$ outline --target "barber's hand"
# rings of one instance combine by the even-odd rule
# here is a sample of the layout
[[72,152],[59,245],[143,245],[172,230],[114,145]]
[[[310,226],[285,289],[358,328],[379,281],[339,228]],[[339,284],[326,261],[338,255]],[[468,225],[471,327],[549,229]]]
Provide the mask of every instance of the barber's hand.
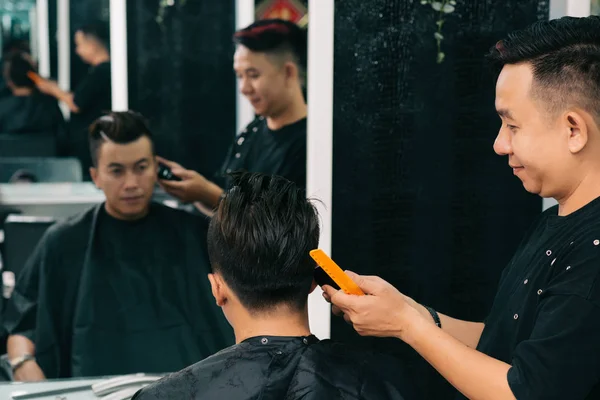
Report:
[[173,174],[181,179],[181,181],[159,180],[159,183],[165,191],[183,202],[188,203],[196,201],[203,201],[208,187],[212,183],[196,171],[185,169],[180,165],[172,161],[167,160],[158,156],[156,160],[170,168]]
[[36,82],[36,85],[39,91],[46,94],[51,95],[55,95],[57,91],[58,88],[59,90],[58,84],[54,81],[48,80],[43,78]]
[[35,360],[30,360],[22,364],[14,373],[14,381],[31,382],[35,382],[45,380],[46,378],[43,372]]
[[343,314],[344,319],[351,324],[358,333],[364,336],[397,337],[401,338],[403,331],[413,318],[421,318],[421,314],[414,307],[411,299],[401,293],[390,284],[379,277],[371,276],[361,276],[350,271],[346,271],[350,278],[365,292],[366,296],[349,295],[340,290],[336,290],[330,286],[324,286],[325,297],[333,304],[332,311],[336,314]]

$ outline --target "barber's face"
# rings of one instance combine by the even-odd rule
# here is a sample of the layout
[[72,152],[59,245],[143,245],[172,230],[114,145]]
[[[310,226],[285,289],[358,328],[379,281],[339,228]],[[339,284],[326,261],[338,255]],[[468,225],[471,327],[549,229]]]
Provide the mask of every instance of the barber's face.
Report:
[[108,142],[103,143],[98,152],[98,166],[90,170],[93,181],[105,194],[107,212],[114,217],[123,220],[134,220],[145,216],[148,210],[156,179],[156,163],[153,155],[151,142],[147,137],[143,136],[137,140],[125,145]]
[[94,39],[87,36],[81,31],[77,31],[74,38],[75,46],[75,51],[82,60],[84,62],[89,64],[98,50],[98,43]]
[[267,117],[275,115],[288,106],[289,102],[289,92],[290,78],[286,72],[285,64],[280,65],[263,53],[253,52],[243,46],[239,45],[234,56],[234,69],[238,79],[239,89],[242,94],[249,100],[257,114]]
[[498,155],[508,155],[508,163],[527,191],[545,197],[555,197],[560,195],[570,180],[569,175],[573,165],[573,158],[569,148],[569,129],[562,124],[560,117],[552,117],[545,108],[544,99],[532,98],[531,91],[533,80],[533,73],[530,64],[505,65],[498,79],[496,89],[496,108],[502,120],[502,124],[493,148]]

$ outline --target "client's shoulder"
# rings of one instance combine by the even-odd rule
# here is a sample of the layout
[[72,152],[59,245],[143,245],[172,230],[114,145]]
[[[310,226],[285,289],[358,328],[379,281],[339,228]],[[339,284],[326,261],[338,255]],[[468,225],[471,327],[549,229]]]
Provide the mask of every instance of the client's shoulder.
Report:
[[309,352],[305,354],[305,366],[302,370],[319,379],[320,385],[329,385],[335,388],[344,387],[348,393],[355,393],[360,399],[394,399],[399,400],[412,398],[412,388],[405,378],[404,368],[400,360],[393,356],[355,347],[329,340],[323,340],[311,347]]
[[239,361],[243,351],[239,345],[234,345],[220,351],[180,371],[170,374],[163,378],[147,386],[138,392],[134,398],[138,400],[167,399],[200,398],[201,394],[214,387],[211,383],[216,382],[222,374],[228,374],[232,371],[230,368],[234,362]]
[[43,237],[54,242],[78,242],[78,239],[84,239],[86,236],[81,233],[89,233],[93,223],[95,214],[97,213],[99,206],[94,206],[89,209],[66,218],[59,220],[48,228]]

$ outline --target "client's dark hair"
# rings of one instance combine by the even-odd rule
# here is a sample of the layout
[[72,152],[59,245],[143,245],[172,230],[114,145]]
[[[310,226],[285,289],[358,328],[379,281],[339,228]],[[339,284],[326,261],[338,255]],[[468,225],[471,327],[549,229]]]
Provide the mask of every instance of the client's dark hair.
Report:
[[559,19],[538,22],[523,30],[509,34],[507,38],[498,42],[491,50],[489,56],[499,72],[503,66],[509,64],[530,63],[533,68],[534,81],[532,89],[533,97],[542,101],[551,113],[555,114],[570,106],[578,106],[593,114],[600,124],[600,16],[591,16],[584,18],[564,17]]
[[99,118],[90,125],[89,130],[89,141],[91,157],[93,166],[97,168],[99,150],[103,143],[110,141],[119,144],[127,144],[135,141],[144,136],[149,138],[153,146],[153,136],[147,125],[145,120],[141,114],[131,111],[124,112],[111,112]]
[[2,53],[3,57],[11,53],[15,52],[21,52],[30,53],[31,51],[30,46],[28,41],[24,39],[13,39],[6,42],[2,47]]
[[308,253],[317,247],[320,233],[317,211],[311,202],[306,199],[304,191],[285,178],[255,173],[239,173],[233,175],[234,185],[221,202],[211,221],[208,232],[208,249],[213,269],[221,275],[247,309],[258,312],[267,311],[274,306],[285,304],[296,311],[305,308],[313,279],[315,264]]
[[306,31],[295,24],[291,22],[279,19],[267,19],[265,20],[260,20],[243,29],[237,31],[234,35],[234,43],[247,47],[250,51],[265,53],[282,57],[289,56],[298,67],[301,82],[303,86],[305,82],[307,63],[307,38]]
[[98,42],[108,50],[110,42],[110,32],[108,24],[102,21],[95,21],[81,26],[76,30],[82,32],[86,36],[92,38]]
[[35,86],[34,82],[28,77],[27,72],[36,72],[32,64],[30,59],[28,59],[28,54],[23,52],[13,52],[5,58],[3,73],[6,80],[12,82],[17,87],[23,87],[34,88]]

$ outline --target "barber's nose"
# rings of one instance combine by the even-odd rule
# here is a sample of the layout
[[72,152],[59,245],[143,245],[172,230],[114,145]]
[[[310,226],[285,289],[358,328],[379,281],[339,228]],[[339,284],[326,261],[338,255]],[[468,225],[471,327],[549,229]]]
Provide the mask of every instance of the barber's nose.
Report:
[[239,81],[239,89],[242,94],[247,95],[252,92],[252,88],[248,79],[242,78],[240,78]]
[[512,154],[512,149],[511,138],[509,134],[504,129],[500,129],[493,146],[494,150],[497,154],[502,156],[504,155],[508,155]]

